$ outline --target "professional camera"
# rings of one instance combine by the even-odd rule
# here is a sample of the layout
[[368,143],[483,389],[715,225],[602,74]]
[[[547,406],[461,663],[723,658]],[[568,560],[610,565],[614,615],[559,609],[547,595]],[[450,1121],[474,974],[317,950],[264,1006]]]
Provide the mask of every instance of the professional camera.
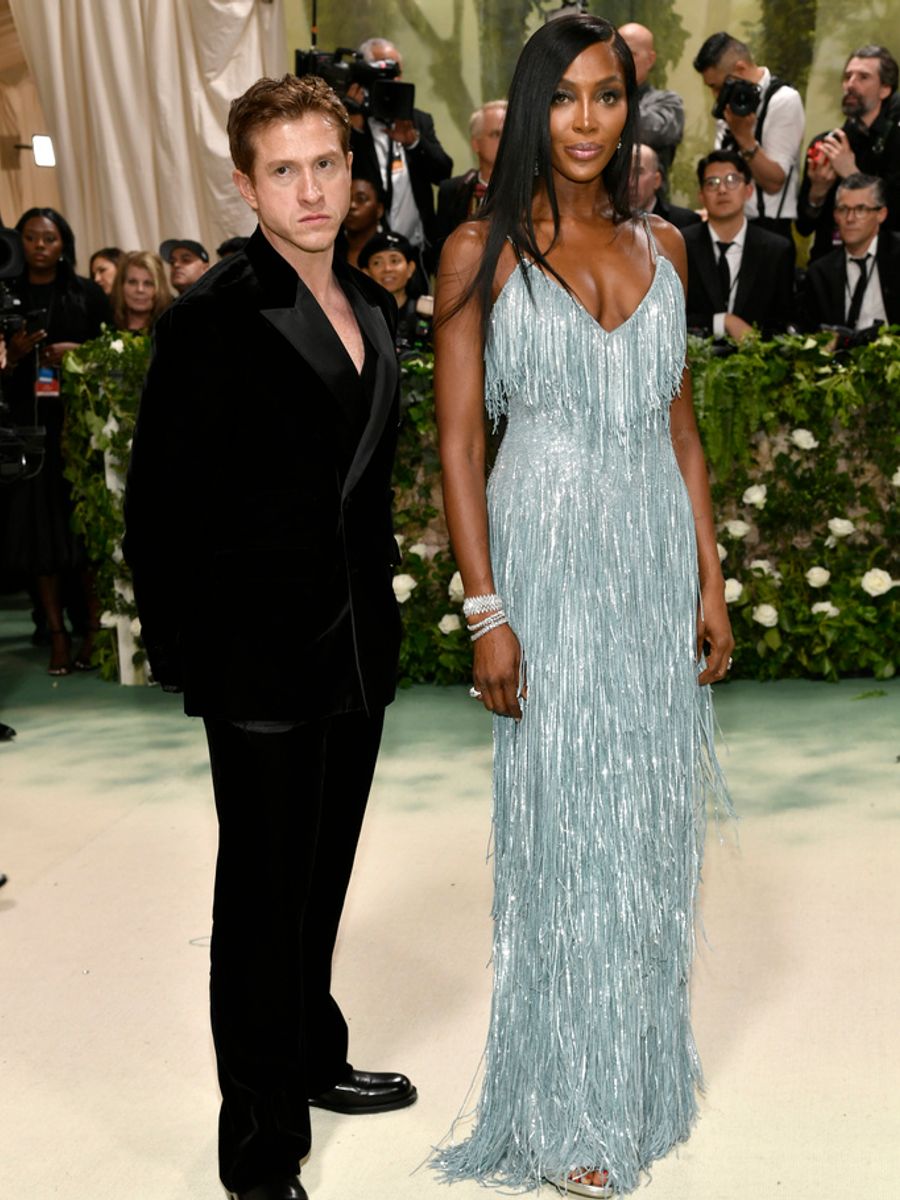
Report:
[[[41,426],[15,427],[11,414],[0,389],[0,484],[12,483],[37,475],[43,465],[45,428]],[[5,281],[19,276],[24,269],[25,263],[20,235],[16,231],[0,227],[0,333],[7,337],[29,323],[29,319],[44,318],[37,327],[41,327],[46,319],[46,310],[23,312],[20,299],[11,292]]]
[[713,117],[717,119],[724,119],[726,107],[736,116],[742,117],[756,112],[761,102],[762,92],[758,85],[740,78],[728,77],[723,84],[712,112]]
[[[334,52],[321,51],[315,48],[308,51],[295,50],[295,72],[297,76],[314,75],[324,79],[340,98],[351,113],[361,113],[390,124],[397,120],[412,120],[415,93],[414,85],[398,81],[399,65],[391,60],[368,62],[357,51],[339,46]],[[361,105],[347,96],[348,89],[355,84],[364,90],[366,98]]]

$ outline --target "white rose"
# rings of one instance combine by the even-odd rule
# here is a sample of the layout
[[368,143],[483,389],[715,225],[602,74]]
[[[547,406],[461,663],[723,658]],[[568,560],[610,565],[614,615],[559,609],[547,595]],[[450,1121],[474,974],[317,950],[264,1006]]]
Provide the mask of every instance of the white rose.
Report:
[[130,625],[130,630],[133,636],[137,637],[141,635],[141,623],[139,617],[132,618]]
[[392,585],[395,597],[400,604],[405,603],[409,598],[413,589],[417,586],[417,582],[410,574],[402,574],[393,576]]
[[807,571],[805,577],[809,585],[814,588],[819,588],[825,586],[831,578],[831,571],[819,566],[814,566]]
[[720,562],[724,561],[727,556],[727,550],[722,544],[717,542],[717,551]]
[[116,627],[118,619],[116,614],[110,611],[105,611],[100,614],[99,623],[102,628],[112,628]]
[[749,567],[752,570],[756,569],[761,571],[768,575],[772,575],[775,573],[771,563],[768,559],[755,559],[750,562]]
[[899,466],[893,475],[891,481],[892,485],[896,487],[900,487],[900,468]]
[[124,343],[122,339],[116,339],[110,342],[110,349],[115,352],[120,354],[124,352]]
[[394,537],[398,550],[402,550],[405,541],[405,537],[403,535],[395,534]]
[[759,509],[763,508],[766,502],[767,492],[767,486],[758,484],[747,488],[743,494],[742,501],[744,504],[753,505]]
[[847,519],[841,518],[833,518],[828,521],[828,527],[832,535],[836,538],[846,537],[855,531],[855,526],[853,522]]
[[725,580],[724,593],[725,599],[727,603],[734,603],[739,600],[743,592],[743,585],[736,578],[729,578]]
[[730,535],[736,538],[744,538],[750,530],[750,526],[741,519],[727,521],[725,527]]
[[457,614],[449,613],[443,616],[438,624],[438,628],[442,634],[447,635],[461,628],[461,623],[460,618]]
[[461,573],[457,570],[450,579],[448,587],[448,595],[451,601],[455,603],[461,603],[464,598],[464,589],[461,578]]
[[427,546],[421,541],[410,546],[407,553],[415,555],[423,559],[427,557]]
[[894,587],[895,583],[889,573],[879,568],[873,568],[866,572],[861,579],[861,586],[866,593],[873,597],[883,595]]
[[758,623],[768,628],[776,626],[778,622],[778,611],[774,606],[767,604],[762,604],[755,607],[752,612],[752,619]]
[[801,427],[792,431],[791,435],[791,440],[796,447],[803,450],[811,450],[818,447],[819,443],[810,431]]
[[827,617],[836,617],[841,610],[828,601],[814,603],[811,607],[812,614],[821,614]]

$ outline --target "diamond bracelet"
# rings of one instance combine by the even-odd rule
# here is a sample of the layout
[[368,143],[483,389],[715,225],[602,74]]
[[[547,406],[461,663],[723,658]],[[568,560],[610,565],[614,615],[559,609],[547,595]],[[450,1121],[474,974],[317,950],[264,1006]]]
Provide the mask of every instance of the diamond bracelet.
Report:
[[503,603],[501,597],[496,594],[483,594],[464,598],[463,604],[463,614],[467,617],[491,612],[502,609]]

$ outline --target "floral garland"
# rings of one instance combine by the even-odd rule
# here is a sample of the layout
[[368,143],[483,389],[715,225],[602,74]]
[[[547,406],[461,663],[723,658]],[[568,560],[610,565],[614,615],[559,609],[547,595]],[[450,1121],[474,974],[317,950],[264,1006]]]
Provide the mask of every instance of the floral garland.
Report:
[[[900,335],[889,333],[842,356],[830,353],[827,335],[784,337],[768,343],[751,336],[732,354],[721,357],[708,342],[691,339],[690,352],[699,429],[710,464],[721,559],[736,640],[733,676],[763,680],[791,676],[834,680],[844,675],[870,674],[884,680],[896,673],[900,651],[900,520],[900,438],[897,415],[900,386]],[[431,355],[423,354],[402,363],[404,408],[395,474],[395,526],[402,559],[393,583],[406,626],[399,667],[401,684],[464,682],[470,675],[471,649],[461,616],[462,585],[449,548],[440,495]],[[69,398],[66,435],[67,472],[76,498],[76,522],[96,563],[101,604],[114,617],[136,619],[126,566],[121,560],[121,487],[149,351],[147,338],[105,330],[102,337],[66,355],[63,385]],[[101,650],[104,677],[118,677],[115,648],[105,642]],[[110,471],[120,476],[119,489],[105,485]]]

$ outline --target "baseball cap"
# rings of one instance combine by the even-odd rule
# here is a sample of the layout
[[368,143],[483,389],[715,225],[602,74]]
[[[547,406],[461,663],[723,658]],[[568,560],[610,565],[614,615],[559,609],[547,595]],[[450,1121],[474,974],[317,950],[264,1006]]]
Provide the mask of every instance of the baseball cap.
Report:
[[173,250],[180,248],[187,249],[198,257],[205,263],[209,263],[209,254],[203,245],[196,241],[185,239],[169,239],[160,244],[159,254],[163,261],[168,263]]
[[389,250],[394,250],[402,254],[408,262],[417,262],[416,252],[411,242],[403,236],[392,232],[385,232],[373,236],[362,248],[359,252],[357,261],[360,268],[365,268],[373,255]]

